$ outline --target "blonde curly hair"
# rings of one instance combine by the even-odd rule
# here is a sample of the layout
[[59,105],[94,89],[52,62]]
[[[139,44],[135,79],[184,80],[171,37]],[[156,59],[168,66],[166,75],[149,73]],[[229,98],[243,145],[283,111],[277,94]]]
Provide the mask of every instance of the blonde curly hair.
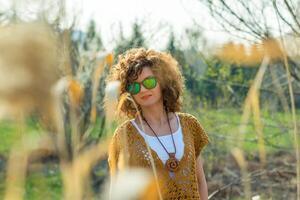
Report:
[[[182,104],[182,98],[184,87],[184,79],[179,68],[178,62],[173,58],[170,54],[149,49],[141,48],[134,48],[127,51],[123,54],[118,57],[118,63],[112,67],[108,76],[106,82],[118,80],[121,84],[120,89],[120,95],[118,101],[118,109],[117,111],[119,116],[125,115],[126,117],[131,118],[136,117],[137,111],[130,94],[126,90],[126,86],[130,83],[136,80],[142,71],[143,67],[150,67],[154,74],[157,78],[161,88],[163,98],[163,102],[165,107],[168,112],[176,112],[181,110]],[[138,106],[139,112],[141,108]]]

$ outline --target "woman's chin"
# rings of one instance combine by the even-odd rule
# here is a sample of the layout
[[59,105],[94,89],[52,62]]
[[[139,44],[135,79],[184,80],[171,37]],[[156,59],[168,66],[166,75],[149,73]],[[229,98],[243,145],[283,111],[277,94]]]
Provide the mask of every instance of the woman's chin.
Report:
[[147,100],[145,102],[145,100],[139,104],[141,105],[139,106],[145,107],[149,107],[154,105],[158,102],[153,99],[149,99]]

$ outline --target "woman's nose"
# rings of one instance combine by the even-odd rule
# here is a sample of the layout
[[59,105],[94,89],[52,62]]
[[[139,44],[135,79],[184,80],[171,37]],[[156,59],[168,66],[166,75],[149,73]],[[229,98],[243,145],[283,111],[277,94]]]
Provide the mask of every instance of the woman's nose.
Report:
[[141,88],[140,92],[142,92],[146,90],[148,90],[142,85],[144,84],[141,84]]

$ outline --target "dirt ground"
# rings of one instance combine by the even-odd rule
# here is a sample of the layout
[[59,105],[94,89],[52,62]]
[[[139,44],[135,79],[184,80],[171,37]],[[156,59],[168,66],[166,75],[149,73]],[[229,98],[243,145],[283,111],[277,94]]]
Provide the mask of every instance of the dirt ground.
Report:
[[[251,197],[260,196],[260,199],[285,200],[292,200],[296,199],[296,160],[294,154],[287,152],[281,151],[272,155],[268,155],[267,162],[264,168],[260,163],[257,155],[252,155],[247,158],[247,167],[249,179],[251,183]],[[211,164],[210,169],[206,169],[207,178],[209,193],[211,195],[211,199],[244,199],[244,185],[245,181],[241,177],[240,169],[234,158],[230,155],[217,159]]]
[[[284,151],[280,151],[268,156],[266,165],[262,166],[257,155],[254,154],[247,157],[247,167],[250,183],[251,181],[251,197],[260,196],[260,200],[292,200],[296,199],[296,161],[295,157],[292,153]],[[207,162],[205,166],[205,172],[207,180],[210,198],[213,200],[232,200],[245,199],[244,186],[245,181],[242,178],[239,166],[231,154],[228,155],[215,157]],[[54,155],[48,152],[37,152],[37,154],[32,156],[29,163],[31,163],[28,168],[28,173],[34,173],[38,171],[43,171],[47,174],[50,168],[55,173],[59,174],[59,169],[58,165],[59,159]],[[93,188],[96,193],[100,192],[101,185],[102,185],[107,177],[107,170],[108,168],[106,160],[102,160],[95,167],[91,175]],[[6,159],[1,157],[0,167],[1,171],[5,171]]]

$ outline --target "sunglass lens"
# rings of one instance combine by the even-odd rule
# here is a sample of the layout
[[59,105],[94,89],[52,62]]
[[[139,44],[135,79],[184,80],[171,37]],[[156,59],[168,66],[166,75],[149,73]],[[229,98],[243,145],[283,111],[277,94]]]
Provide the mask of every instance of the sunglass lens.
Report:
[[157,82],[155,77],[148,77],[150,78],[146,78],[143,82],[144,87],[147,89],[152,89],[156,86]]
[[139,93],[140,89],[140,84],[138,83],[132,83],[128,85],[127,90],[128,92],[135,95],[135,94]]

